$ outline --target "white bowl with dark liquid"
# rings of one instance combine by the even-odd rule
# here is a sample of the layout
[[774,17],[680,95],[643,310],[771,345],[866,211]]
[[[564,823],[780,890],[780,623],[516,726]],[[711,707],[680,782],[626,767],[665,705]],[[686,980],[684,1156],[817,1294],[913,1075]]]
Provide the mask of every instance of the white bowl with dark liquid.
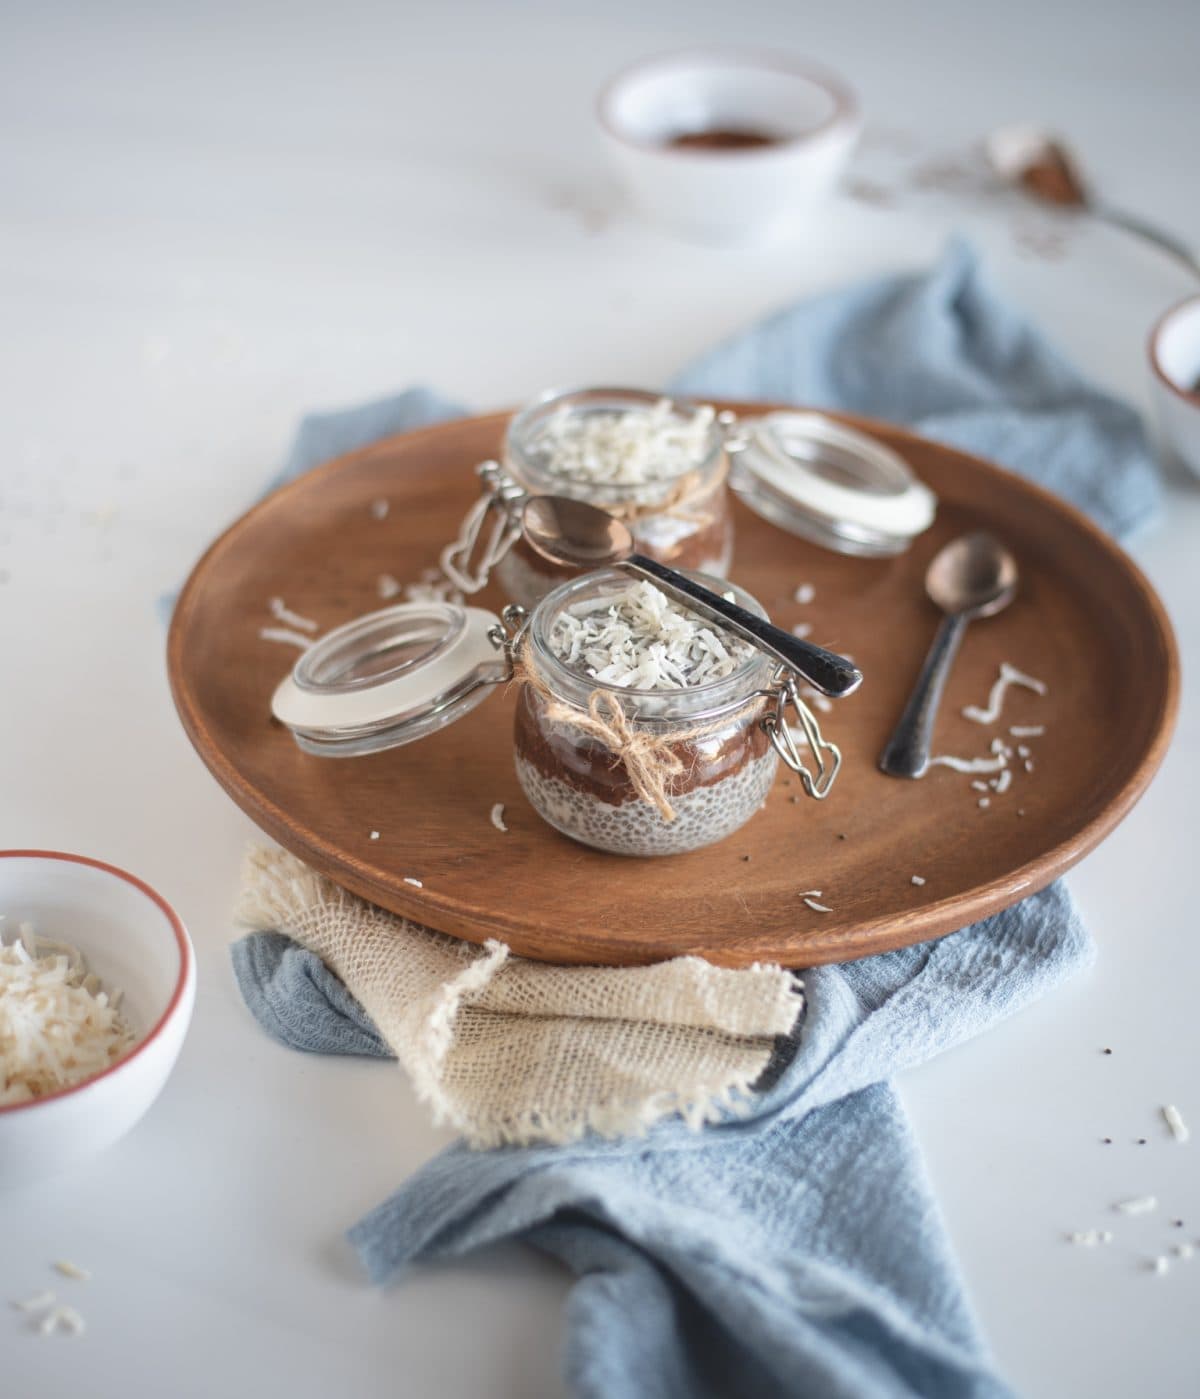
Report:
[[780,237],[810,214],[831,191],[858,137],[860,121],[856,99],[842,79],[805,60],[768,52],[693,48],[646,60],[621,72],[600,92],[597,116],[608,154],[631,199],[648,219],[690,240],[714,244],[742,244]]

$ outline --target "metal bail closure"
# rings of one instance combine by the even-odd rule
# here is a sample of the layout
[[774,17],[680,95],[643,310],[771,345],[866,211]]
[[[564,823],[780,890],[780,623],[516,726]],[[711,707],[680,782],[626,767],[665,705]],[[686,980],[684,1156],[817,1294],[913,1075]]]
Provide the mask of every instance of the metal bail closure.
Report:
[[441,729],[467,714],[486,698],[491,686],[507,681],[512,669],[504,627],[495,614],[483,609],[444,603],[403,604],[359,617],[318,639],[304,652],[272,698],[272,714],[290,729],[296,742],[304,751],[325,756],[355,756],[406,744]]
[[723,421],[727,450],[735,455],[731,486],[754,512],[785,530],[843,554],[884,557],[901,553],[934,521],[937,497],[916,478],[904,458],[880,440],[818,412],[771,412],[761,417]]
[[[823,738],[817,719],[799,695],[794,674],[786,673],[780,679],[775,691],[776,705],[774,712],[765,716],[761,722],[777,752],[787,766],[798,775],[807,795],[817,800],[827,797],[839,772],[842,760],[841,750],[836,745]],[[816,765],[815,777],[804,764],[796,745],[795,738],[786,721],[786,712],[789,704],[795,709],[809,751]]]
[[[526,494],[495,461],[485,461],[475,468],[484,490],[463,519],[457,538],[443,550],[439,561],[443,574],[462,592],[469,595],[479,591],[487,584],[492,570],[506,555],[521,533],[520,508]],[[492,520],[491,529],[481,546],[489,516]]]

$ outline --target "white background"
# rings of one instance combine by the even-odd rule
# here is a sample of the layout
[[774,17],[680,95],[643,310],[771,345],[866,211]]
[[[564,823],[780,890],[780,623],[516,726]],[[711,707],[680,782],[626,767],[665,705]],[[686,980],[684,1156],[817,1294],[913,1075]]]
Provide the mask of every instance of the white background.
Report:
[[[80,1173],[0,1198],[0,1298],[54,1286],[48,1261],[65,1255],[95,1270],[90,1284],[57,1283],[91,1323],[83,1340],[38,1341],[0,1312],[0,1387],[7,1399],[63,1394],[83,1376],[92,1395],[556,1395],[564,1274],[515,1248],[454,1268],[424,1270],[383,1295],[368,1288],[340,1233],[443,1144],[393,1066],[300,1057],[267,1041],[236,999],[226,952],[239,857],[254,831],[203,769],[174,720],[154,602],[258,491],[280,461],[299,415],[425,381],[484,409],[517,402],[552,382],[661,382],[698,350],[779,304],[871,271],[926,264],[956,227],[977,241],[1000,282],[1098,381],[1144,404],[1146,327],[1188,284],[1157,257],[1098,227],[1073,230],[1061,260],[1021,256],[1011,206],[904,184],[913,160],[954,153],[998,122],[1033,117],[1069,131],[1105,193],[1200,239],[1196,80],[1200,11],[1194,4],[827,4],[610,1],[594,14],[574,5],[20,4],[0,5],[0,656],[0,845],[72,849],[122,864],[163,890],[190,926],[199,957],[199,999],[192,1033],[164,1097],[131,1137]],[[1200,1128],[1193,794],[1200,703],[1189,693],[1163,774],[1125,825],[1071,877],[1102,951],[1097,970],[1005,1026],[901,1083],[971,1289],[1005,1374],[1028,1395],[1191,1395],[1200,1387],[1195,1336],[1200,1260],[1154,1278],[1144,1262],[1176,1238],[1200,1239],[1199,1143],[1171,1144],[1156,1109],[1173,1100]],[[842,199],[787,245],[764,252],[694,250],[644,228],[619,208],[596,155],[590,98],[606,74],[632,57],[696,39],[779,44],[822,59],[851,77],[875,126],[905,134],[878,139],[858,167],[899,191],[891,208]],[[1200,656],[1200,492],[1176,482],[1167,525],[1134,546],[1173,614],[1187,667]],[[1115,1199],[1148,1190],[1163,1202],[1159,1214],[1123,1223],[1107,1211]],[[1113,1224],[1119,1240],[1104,1251],[1068,1247],[1062,1231]]]

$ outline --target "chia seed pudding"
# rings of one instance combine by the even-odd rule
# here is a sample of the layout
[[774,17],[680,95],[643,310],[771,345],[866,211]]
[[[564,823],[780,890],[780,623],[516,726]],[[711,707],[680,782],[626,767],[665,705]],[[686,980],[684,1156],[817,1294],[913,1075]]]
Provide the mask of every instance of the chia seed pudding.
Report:
[[[515,764],[521,786],[539,814],[561,832],[597,849],[638,856],[680,853],[719,841],[744,824],[760,808],[774,780],[778,756],[762,725],[763,705],[753,703],[756,692],[769,687],[773,666],[765,656],[674,602],[651,584],[611,570],[582,576],[558,588],[537,608],[528,628],[525,656],[532,682],[522,686],[515,719]],[[623,758],[571,721],[588,718],[588,701],[597,691],[618,703],[632,731],[661,741],[661,751],[676,763],[662,790],[675,816],[670,821],[637,788]],[[762,615],[762,608],[747,593],[706,577],[707,585],[732,592],[738,602]]]

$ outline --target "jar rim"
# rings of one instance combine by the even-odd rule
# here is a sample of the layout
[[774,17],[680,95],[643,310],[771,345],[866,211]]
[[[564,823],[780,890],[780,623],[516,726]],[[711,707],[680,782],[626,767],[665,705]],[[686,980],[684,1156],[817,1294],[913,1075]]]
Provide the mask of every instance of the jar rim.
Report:
[[[634,717],[652,721],[686,717],[690,719],[714,717],[741,706],[756,690],[765,690],[776,666],[772,659],[757,649],[729,675],[702,685],[672,689],[640,689],[604,682],[568,666],[555,655],[549,644],[549,632],[560,613],[588,589],[599,591],[608,584],[630,585],[630,575],[613,568],[589,572],[564,582],[545,595],[533,610],[527,632],[538,666],[553,691],[570,702],[586,705],[587,697],[599,689],[633,706]],[[684,571],[687,576],[717,592],[732,591],[739,605],[767,620],[767,613],[755,597],[737,584],[695,571]]]
[[648,492],[673,487],[693,473],[702,480],[724,455],[724,437],[715,416],[710,426],[706,449],[702,457],[684,465],[676,472],[641,483],[599,482],[565,473],[551,473],[538,463],[529,452],[528,440],[534,430],[551,413],[565,407],[586,407],[591,411],[620,411],[624,408],[651,407],[665,399],[688,416],[694,416],[704,405],[684,396],[627,387],[586,386],[563,389],[548,389],[527,404],[510,418],[505,432],[504,451],[507,466],[523,485],[541,488],[550,485],[585,490],[590,498],[617,503],[636,500]]

